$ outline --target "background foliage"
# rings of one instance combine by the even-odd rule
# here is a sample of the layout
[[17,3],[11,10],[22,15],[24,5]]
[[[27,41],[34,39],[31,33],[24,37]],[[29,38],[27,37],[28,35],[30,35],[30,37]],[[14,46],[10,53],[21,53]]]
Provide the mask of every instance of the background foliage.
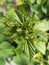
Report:
[[49,0],[0,0],[0,65],[5,65],[5,60],[7,61],[9,60],[7,60],[9,56],[13,61],[19,65],[49,65]]

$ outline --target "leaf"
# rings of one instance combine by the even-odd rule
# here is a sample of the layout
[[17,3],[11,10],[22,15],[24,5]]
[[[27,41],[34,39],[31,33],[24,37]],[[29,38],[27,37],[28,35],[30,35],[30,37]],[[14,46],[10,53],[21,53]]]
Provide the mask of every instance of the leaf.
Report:
[[30,60],[32,58],[35,53],[35,50],[34,45],[30,42],[32,41],[27,40],[28,49],[30,57]]
[[[46,33],[39,30],[37,30],[34,32],[38,35],[36,36],[40,36],[38,37],[44,40],[43,41],[47,42],[48,37]],[[39,39],[38,38],[38,40],[39,40]]]
[[16,39],[15,41],[18,45],[19,46],[15,49],[18,50],[20,51],[21,49],[22,51],[25,44],[26,44],[26,40],[23,39],[23,38],[20,40]]
[[39,23],[40,24],[35,25],[35,28],[42,31],[46,31],[49,30],[49,21],[45,20],[44,20]]
[[0,58],[5,58],[14,54],[15,54],[14,51],[14,49],[4,49],[6,50],[2,49],[4,50],[0,50]]
[[41,5],[45,4],[46,0],[37,0],[37,4]]
[[3,12],[0,12],[0,19],[4,16]]
[[0,35],[0,43],[4,41],[6,39],[5,35],[1,34]]
[[0,59],[0,65],[5,65],[5,61],[2,59]]
[[49,49],[49,44],[48,42],[47,49],[48,51]]
[[37,53],[33,56],[32,60],[35,62],[38,62],[39,60],[39,59],[43,58],[42,54],[41,53]]
[[18,55],[14,57],[13,56],[13,61],[17,63],[17,65],[28,65],[28,58],[23,54],[19,54],[21,55]]
[[3,41],[0,45],[0,49],[2,50],[14,48],[9,42],[4,41],[4,43]]
[[31,4],[35,2],[35,0],[28,0]]
[[40,5],[36,4],[32,5],[30,5],[30,7],[31,11],[36,13],[36,14],[40,13],[41,10]]
[[26,42],[25,38],[24,40],[23,37],[20,38],[22,39],[17,39],[14,41],[18,44],[25,44]]
[[6,16],[10,22],[11,20],[12,22],[16,20],[15,17],[16,19],[15,15],[15,11],[12,9],[11,9],[7,12],[7,16]]
[[7,14],[7,16],[6,16],[8,20],[12,22],[16,21],[22,25],[21,20],[19,18],[17,14],[16,14],[14,9],[10,9]]
[[41,4],[41,0],[37,0],[37,4]]
[[46,7],[42,7],[42,11],[46,14],[47,12],[47,8]]
[[0,30],[4,28],[5,27],[4,23],[0,21]]
[[[19,17],[21,21],[23,17],[27,15],[27,12],[25,8],[23,8],[25,7],[21,5],[21,8],[20,5],[18,9],[20,10],[15,12],[19,15]],[[21,13],[20,14],[20,12],[21,12]]]
[[39,51],[43,54],[45,54],[46,50],[46,43],[44,42],[39,41],[41,42],[37,42],[35,45],[38,51]]

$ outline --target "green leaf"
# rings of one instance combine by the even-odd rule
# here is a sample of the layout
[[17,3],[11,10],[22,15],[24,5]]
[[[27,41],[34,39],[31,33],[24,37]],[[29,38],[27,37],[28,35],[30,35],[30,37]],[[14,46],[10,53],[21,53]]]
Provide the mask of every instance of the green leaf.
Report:
[[[41,42],[42,40],[46,42],[47,42],[48,36],[46,33],[39,30],[37,30],[34,32],[38,35],[36,36],[40,36],[38,37],[41,38]],[[39,39],[38,38],[38,40],[39,40]]]
[[46,14],[47,12],[47,8],[46,7],[42,7],[42,11]]
[[48,51],[49,49],[49,44],[48,42],[47,49]]
[[0,30],[1,30],[5,27],[4,23],[0,21]]
[[39,59],[43,58],[42,54],[41,53],[37,53],[33,56],[32,60],[35,62],[38,62],[39,60]]
[[49,21],[45,20],[44,20],[39,23],[40,24],[35,25],[35,28],[42,31],[46,31],[49,30]]
[[0,20],[4,15],[1,11],[0,14]]
[[23,39],[23,37],[20,38],[22,39],[17,39],[14,41],[18,44],[25,44],[26,42],[27,41]]
[[12,22],[16,20],[15,17],[15,11],[12,9],[10,9],[7,13],[7,17],[9,21],[13,21]]
[[2,59],[0,59],[0,65],[5,65],[5,61]]
[[5,58],[14,54],[15,54],[14,51],[14,49],[7,49],[3,50],[0,50],[0,58]]
[[36,4],[32,5],[30,5],[30,7],[31,11],[36,13],[36,14],[40,13],[41,10],[40,5]]
[[[27,15],[27,12],[26,9],[24,8],[24,6],[21,5],[21,7],[20,6],[18,7],[19,11],[17,11],[17,13],[19,15],[20,20],[22,20],[23,16],[26,16]],[[22,16],[22,15],[24,15]],[[20,13],[21,12],[21,13]]]
[[46,44],[47,43],[43,42],[39,41],[41,42],[36,42],[35,47],[36,45],[37,50],[41,52],[43,54],[45,54],[46,50]]
[[1,34],[0,35],[0,43],[4,41],[6,39],[5,35]]
[[19,54],[21,55],[18,55],[14,57],[13,56],[14,63],[15,61],[17,65],[28,65],[28,58],[23,54]]
[[35,0],[28,0],[31,4],[35,2]]
[[7,16],[6,16],[8,20],[12,22],[16,21],[22,25],[21,20],[19,18],[17,14],[16,14],[14,9],[10,9],[7,14]]
[[35,53],[35,49],[32,41],[32,44],[31,41],[27,40],[28,49],[30,57],[30,60]]
[[3,50],[13,48],[13,46],[8,42],[5,41],[0,44],[0,49]]
[[37,4],[41,4],[41,0],[37,0]]
[[37,4],[42,5],[47,1],[45,0],[37,0]]
[[16,39],[15,41],[18,45],[19,46],[15,49],[18,50],[20,51],[21,49],[22,51],[25,44],[26,44],[26,40],[23,39],[23,38],[20,40]]

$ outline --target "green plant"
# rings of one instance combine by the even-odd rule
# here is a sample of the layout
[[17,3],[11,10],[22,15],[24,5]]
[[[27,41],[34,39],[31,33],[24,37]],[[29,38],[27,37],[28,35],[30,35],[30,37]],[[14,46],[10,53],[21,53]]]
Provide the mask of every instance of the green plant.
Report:
[[[35,65],[49,65],[49,0],[20,0],[20,2],[18,2],[16,7],[13,7],[16,5],[11,6],[13,5],[10,5],[7,7],[8,4],[14,1],[7,2],[5,5],[8,10],[7,9],[7,13],[6,16],[0,16],[1,17],[0,26],[0,59],[1,57],[0,61],[1,60],[0,62],[2,62],[2,58],[4,60],[7,60],[5,59],[9,57],[13,58],[13,59],[17,64],[16,59],[19,61],[20,61],[18,64],[20,63],[21,65],[23,64],[22,62],[24,62],[24,64],[27,65],[29,64],[28,63],[30,64],[29,65],[32,65],[32,64]],[[22,60],[17,59],[17,55],[19,59],[20,57],[21,59]],[[26,60],[27,57],[29,60]],[[29,61],[27,62],[24,61]],[[23,57],[24,55],[24,59]],[[26,59],[25,57],[26,55]]]

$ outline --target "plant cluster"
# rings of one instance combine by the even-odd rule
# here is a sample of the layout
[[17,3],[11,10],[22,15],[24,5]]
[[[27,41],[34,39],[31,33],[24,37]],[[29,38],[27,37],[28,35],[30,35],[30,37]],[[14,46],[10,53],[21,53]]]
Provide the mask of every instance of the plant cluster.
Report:
[[49,0],[0,0],[0,7],[3,7],[1,8],[5,7],[6,11],[6,15],[2,10],[0,13],[0,65],[5,65],[5,59],[7,62],[7,58],[8,58],[10,57],[13,61],[19,65],[49,65]]

